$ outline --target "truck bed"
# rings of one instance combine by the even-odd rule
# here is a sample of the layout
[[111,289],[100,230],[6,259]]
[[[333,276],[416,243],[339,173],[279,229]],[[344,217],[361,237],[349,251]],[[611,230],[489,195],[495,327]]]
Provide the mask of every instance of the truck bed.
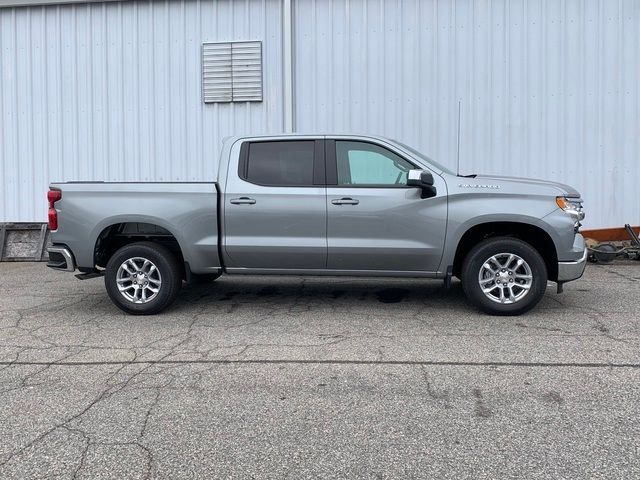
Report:
[[56,243],[67,245],[74,254],[76,266],[80,269],[92,270],[95,264],[96,247],[102,234],[112,228],[121,228],[124,235],[144,236],[150,228],[166,230],[179,243],[184,259],[193,273],[217,273],[222,269],[218,251],[218,185],[214,182],[68,182],[51,184],[51,188],[62,191],[62,199],[55,204],[59,220]]

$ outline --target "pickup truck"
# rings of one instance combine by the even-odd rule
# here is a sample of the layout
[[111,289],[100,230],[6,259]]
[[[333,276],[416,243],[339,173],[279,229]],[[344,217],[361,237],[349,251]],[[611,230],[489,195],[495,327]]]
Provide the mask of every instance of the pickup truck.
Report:
[[578,229],[584,216],[580,194],[569,186],[542,180],[476,175],[460,176],[403,143],[376,136],[344,135],[277,135],[227,138],[223,143],[217,182],[147,183],[74,182],[51,184],[48,194],[51,237],[48,266],[59,270],[80,272],[79,279],[103,276],[108,294],[117,307],[131,314],[156,314],[175,301],[184,282],[210,282],[222,275],[307,275],[439,278],[449,287],[453,276],[459,278],[467,298],[480,309],[494,315],[518,315],[534,307],[543,296],[549,280],[557,283],[558,294],[564,283],[582,276],[587,256],[584,240]]

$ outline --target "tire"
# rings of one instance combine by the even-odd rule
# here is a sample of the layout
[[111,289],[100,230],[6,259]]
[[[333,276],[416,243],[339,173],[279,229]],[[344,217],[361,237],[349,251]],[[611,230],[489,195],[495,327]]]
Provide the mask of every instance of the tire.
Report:
[[127,313],[135,315],[150,315],[159,313],[172,304],[176,299],[182,285],[182,269],[174,254],[164,246],[151,242],[137,242],[125,246],[119,249],[108,261],[105,273],[105,285],[108,295],[116,306]]
[[[495,237],[483,241],[474,247],[464,259],[461,272],[463,289],[468,299],[481,310],[492,315],[519,315],[533,308],[541,299],[545,292],[548,278],[545,262],[537,250],[524,241],[509,237]],[[485,290],[481,287],[481,280]]]
[[594,255],[596,262],[604,264],[608,264],[614,261],[617,255],[617,248],[613,244],[609,243],[605,243],[599,244],[594,248]]

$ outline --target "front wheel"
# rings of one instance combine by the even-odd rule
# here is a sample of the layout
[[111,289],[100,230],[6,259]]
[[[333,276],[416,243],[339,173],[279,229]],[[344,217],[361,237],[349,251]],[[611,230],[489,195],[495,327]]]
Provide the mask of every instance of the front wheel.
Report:
[[463,262],[462,271],[462,287],[469,300],[486,313],[497,315],[519,315],[531,309],[540,301],[546,289],[547,279],[547,270],[543,259],[536,249],[524,241],[509,237],[495,237],[481,242],[470,251]]
[[128,313],[136,315],[147,315],[159,313],[175,301],[182,285],[182,273],[180,265],[174,254],[164,246],[151,242],[136,242],[120,248],[108,261],[105,273],[105,285],[109,296],[116,306]]

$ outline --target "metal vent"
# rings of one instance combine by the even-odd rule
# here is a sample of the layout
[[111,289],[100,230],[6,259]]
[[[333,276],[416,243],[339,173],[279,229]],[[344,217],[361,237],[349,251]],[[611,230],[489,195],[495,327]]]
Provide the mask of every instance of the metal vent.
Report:
[[233,42],[231,46],[232,72],[232,93],[233,101],[262,101],[262,61],[261,42]]
[[262,101],[262,60],[261,41],[247,42],[203,43],[203,99],[205,103],[224,102],[231,102]]
[[205,43],[203,47],[203,97],[205,103],[216,102],[232,102],[232,65],[231,43]]

